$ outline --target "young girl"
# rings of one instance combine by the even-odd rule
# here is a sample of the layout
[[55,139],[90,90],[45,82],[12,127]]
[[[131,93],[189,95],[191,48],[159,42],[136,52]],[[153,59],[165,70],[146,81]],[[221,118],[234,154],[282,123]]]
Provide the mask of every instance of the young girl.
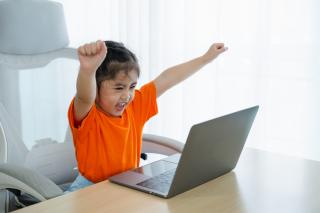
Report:
[[80,69],[77,80],[77,92],[75,97],[72,101],[68,113],[69,123],[72,131],[79,171],[79,175],[68,191],[73,191],[91,184],[99,182],[107,179],[113,175],[133,168],[138,167],[141,153],[142,137],[143,127],[147,120],[157,113],[157,103],[156,99],[169,89],[189,77],[205,65],[227,50],[223,43],[214,43],[205,54],[197,58],[170,68],[161,73],[158,77],[141,87],[140,90],[136,90],[137,81],[140,74],[140,70],[136,56],[121,43],[110,41],[96,41],[98,42],[89,43],[79,47],[78,52],[80,63]]

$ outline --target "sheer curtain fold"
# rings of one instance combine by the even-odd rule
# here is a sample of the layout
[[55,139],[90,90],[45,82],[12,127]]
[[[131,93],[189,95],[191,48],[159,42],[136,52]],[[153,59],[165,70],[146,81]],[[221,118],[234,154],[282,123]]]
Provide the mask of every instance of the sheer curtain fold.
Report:
[[[229,51],[195,75],[159,98],[159,115],[151,120],[145,129],[146,132],[155,133],[184,141],[192,124],[259,103],[261,107],[254,125],[248,139],[248,146],[314,159],[320,160],[320,145],[316,142],[319,136],[318,127],[320,123],[319,65],[320,45],[318,39],[320,32],[319,15],[320,9],[318,1],[264,0],[260,1],[250,0],[241,1],[229,0],[180,0],[176,1],[162,0],[153,1],[141,0],[100,1],[96,0],[89,1],[81,0],[76,1],[59,0],[64,6],[71,43],[74,48],[83,43],[98,39],[121,41],[137,54],[142,70],[139,86],[153,79],[163,70],[168,67],[203,54],[213,42],[222,41],[229,47]],[[68,96],[74,92],[75,84],[74,74],[67,77],[56,72],[52,78],[56,81],[70,82]],[[21,115],[25,125],[21,128],[29,128],[27,124],[37,122],[27,116]],[[21,91],[28,91],[27,85],[20,83]],[[43,100],[43,91],[39,92],[37,100]],[[65,109],[58,109],[54,114],[65,113]],[[21,100],[22,107],[27,100],[23,94]],[[51,88],[45,88],[51,92],[62,92]],[[35,77],[31,82],[41,85]],[[38,125],[36,131],[41,131],[42,126]],[[57,101],[67,102],[65,97]],[[32,77],[22,76],[24,80]],[[38,139],[34,133],[33,140]],[[56,69],[67,69],[60,67]]]

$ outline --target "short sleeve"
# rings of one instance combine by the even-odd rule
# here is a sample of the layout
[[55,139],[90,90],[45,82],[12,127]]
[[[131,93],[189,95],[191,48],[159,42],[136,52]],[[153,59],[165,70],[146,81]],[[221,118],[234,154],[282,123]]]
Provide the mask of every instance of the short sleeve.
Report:
[[153,81],[152,81],[140,87],[140,90],[136,90],[135,95],[135,97],[132,104],[133,105],[133,109],[135,116],[139,121],[142,125],[152,117],[158,113],[157,99],[156,94],[156,89],[155,85]]
[[89,129],[90,123],[93,123],[94,121],[95,113],[96,115],[95,105],[92,106],[92,107],[85,118],[81,121],[80,125],[76,125],[76,123],[74,115],[75,115],[74,110],[74,99],[73,99],[69,107],[68,114],[69,125],[71,129],[73,137],[84,137],[87,133]]

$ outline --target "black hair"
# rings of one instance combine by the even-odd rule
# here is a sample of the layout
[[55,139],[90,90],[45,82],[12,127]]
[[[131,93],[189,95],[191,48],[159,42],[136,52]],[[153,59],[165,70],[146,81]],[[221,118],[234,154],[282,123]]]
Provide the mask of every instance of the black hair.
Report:
[[139,66],[138,61],[134,53],[133,53],[128,49],[121,43],[113,41],[105,41],[105,43],[107,47],[107,54],[104,60],[100,66],[98,68],[96,72],[96,81],[98,89],[100,88],[101,84],[102,81],[107,80],[114,79],[119,72],[124,70],[125,74],[127,74],[132,70],[136,71],[139,77],[140,73],[140,69]]

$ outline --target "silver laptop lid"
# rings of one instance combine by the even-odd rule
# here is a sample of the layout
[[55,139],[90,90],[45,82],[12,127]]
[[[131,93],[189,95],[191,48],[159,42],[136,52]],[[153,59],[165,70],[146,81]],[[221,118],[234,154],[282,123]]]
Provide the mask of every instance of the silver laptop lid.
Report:
[[183,151],[172,182],[168,197],[176,195],[224,174],[232,170],[236,165],[250,130],[259,106],[256,106],[239,111],[217,118],[192,126],[188,136],[186,144]]

